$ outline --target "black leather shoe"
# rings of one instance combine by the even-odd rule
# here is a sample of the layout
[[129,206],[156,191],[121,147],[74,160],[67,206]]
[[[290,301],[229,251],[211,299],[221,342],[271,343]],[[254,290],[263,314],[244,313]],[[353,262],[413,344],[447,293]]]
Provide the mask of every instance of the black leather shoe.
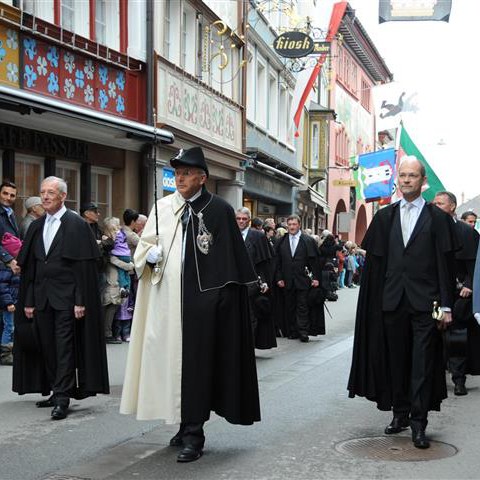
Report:
[[384,433],[388,435],[391,434],[395,434],[399,433],[409,427],[410,425],[408,417],[398,417],[394,416],[391,423],[386,427]]
[[466,388],[464,383],[456,383],[454,387],[454,394],[457,396],[463,396],[468,394],[468,392]]
[[197,460],[202,456],[203,452],[203,448],[197,448],[191,445],[186,445],[181,451],[177,457],[177,462],[183,463],[192,462]]
[[64,406],[56,405],[53,409],[51,413],[51,416],[53,420],[61,420],[66,418],[67,417],[67,413],[68,407]]
[[52,397],[47,398],[49,399],[38,401],[36,403],[36,407],[39,408],[47,408],[54,407],[54,403]]
[[309,342],[309,338],[308,335],[300,335],[299,340],[301,340],[299,341],[303,343],[307,343]]
[[415,447],[421,449],[427,449],[430,447],[430,443],[426,437],[425,430],[412,430],[412,440]]
[[169,445],[173,447],[178,447],[183,446],[183,432],[181,432],[179,431],[175,436],[170,439]]

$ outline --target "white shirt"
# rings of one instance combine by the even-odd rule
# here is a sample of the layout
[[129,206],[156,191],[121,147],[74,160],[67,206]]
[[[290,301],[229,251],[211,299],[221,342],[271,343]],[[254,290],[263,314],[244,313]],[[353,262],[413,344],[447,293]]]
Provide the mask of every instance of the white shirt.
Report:
[[[293,256],[295,252],[297,247],[298,247],[298,243],[300,238],[301,232],[301,230],[300,230],[296,233],[298,234],[293,235],[289,234],[289,238],[290,248]],[[295,248],[293,251],[292,247],[292,242],[294,238],[295,240],[295,244],[294,242]]]
[[409,239],[414,229],[419,217],[422,210],[426,202],[422,196],[420,196],[411,202],[408,202],[403,198],[400,200],[400,205],[401,224],[403,228],[404,222],[404,216],[406,208],[405,207],[407,203],[411,204],[410,218],[408,231],[409,233],[408,237]]
[[[49,249],[61,224],[60,218],[66,213],[67,209],[64,204],[55,214],[51,215],[47,213],[46,218],[44,225],[43,232],[43,237],[44,245],[46,245],[48,240],[47,237],[47,233],[49,226],[49,222],[54,221],[51,227],[50,236],[50,242]],[[48,253],[48,250],[45,251]]]
[[241,230],[241,232],[244,242],[246,241],[246,237],[248,234],[249,228],[251,227],[247,227],[243,230]]

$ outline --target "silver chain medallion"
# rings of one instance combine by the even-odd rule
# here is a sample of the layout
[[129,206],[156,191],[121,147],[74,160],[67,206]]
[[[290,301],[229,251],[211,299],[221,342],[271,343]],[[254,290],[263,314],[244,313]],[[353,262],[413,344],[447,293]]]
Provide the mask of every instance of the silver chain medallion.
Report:
[[198,234],[196,240],[197,246],[201,253],[207,255],[209,252],[209,248],[213,241],[213,237],[211,233],[207,229],[203,220],[203,213],[199,212],[197,215],[199,221],[198,228]]

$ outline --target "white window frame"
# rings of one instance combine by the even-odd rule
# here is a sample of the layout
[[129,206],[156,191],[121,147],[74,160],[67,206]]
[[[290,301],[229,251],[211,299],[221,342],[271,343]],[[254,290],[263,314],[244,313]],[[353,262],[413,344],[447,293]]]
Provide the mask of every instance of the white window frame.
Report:
[[[76,193],[77,193],[75,198],[71,198],[69,193],[67,193],[67,200],[71,203],[73,200],[76,205],[76,211],[78,212],[80,207],[80,203],[81,197],[80,199],[81,191],[80,193],[81,183],[81,165],[80,163],[62,160],[57,160],[56,162],[55,169],[60,168],[64,169],[73,170],[77,172],[76,179],[77,177],[76,184]],[[67,183],[67,190],[71,192],[71,190]],[[56,175],[59,176],[57,172],[56,171]]]
[[[135,4],[135,11],[133,15],[130,10],[128,16],[128,43],[127,54],[140,60],[146,61],[146,31],[145,27],[146,23],[146,0],[135,0],[135,2],[129,2],[129,9]],[[118,22],[120,24],[120,17]]]
[[[40,1],[36,0],[22,0],[22,6],[23,10],[28,13],[35,17],[41,18],[51,23],[55,22],[54,21],[54,0],[44,0]],[[12,2],[9,3],[12,4]]]
[[311,145],[311,149],[310,168],[315,170],[319,169],[320,163],[320,122],[313,122],[312,125],[311,140],[312,144]]
[[[280,118],[282,116],[279,116],[279,125],[278,137],[280,141],[286,143],[287,139],[287,133],[288,129],[287,122],[284,118]],[[283,112],[287,112],[287,89],[285,85],[280,85],[279,107],[279,111]]]
[[247,46],[247,92],[246,111],[247,119],[253,122],[255,121],[256,107],[256,61],[255,59],[256,55],[256,51],[254,46]]
[[279,78],[278,74],[275,70],[271,68],[269,73],[268,80],[268,94],[269,98],[268,103],[268,131],[272,136],[277,137],[278,135],[278,129],[279,95]]
[[[120,11],[119,0],[107,0],[106,3],[106,46],[117,51],[120,50]],[[130,12],[129,16],[135,16],[137,12]],[[136,2],[129,2],[129,6],[133,6]]]
[[[107,199],[107,205],[104,212],[102,213],[102,217],[104,218],[112,215],[112,199],[113,177],[113,170],[104,167],[100,167],[92,166],[91,171],[91,183],[93,187],[94,175],[104,175],[108,177],[108,181],[107,182],[108,186]],[[98,197],[94,197],[90,200],[98,204]],[[98,195],[98,182],[95,189]],[[104,203],[99,203],[102,205]]]
[[[40,175],[38,179],[38,192],[32,196],[39,195],[41,182],[44,177],[44,161],[43,157],[34,156],[25,154],[21,154],[16,152],[15,155],[15,163],[19,162],[23,162],[27,164],[34,164],[40,166]],[[30,195],[24,196],[17,196],[16,204],[17,208],[16,211],[19,212],[18,205],[21,204],[23,215],[26,214],[23,203]],[[18,190],[23,192],[25,189],[25,179],[22,179],[23,184],[21,186],[19,181],[15,177],[15,182],[17,186]],[[3,164],[0,177],[3,178]],[[0,151],[1,156],[3,152]]]
[[[95,0],[95,41],[101,44],[106,45],[107,41],[107,0]],[[101,39],[99,36],[99,26],[101,26],[103,33]],[[99,19],[99,14],[103,9],[103,19]]]
[[258,125],[266,130],[267,126],[267,88],[268,66],[266,61],[258,53],[257,58],[256,70],[257,86],[257,96],[258,102],[256,102],[256,113],[255,118],[257,125]]

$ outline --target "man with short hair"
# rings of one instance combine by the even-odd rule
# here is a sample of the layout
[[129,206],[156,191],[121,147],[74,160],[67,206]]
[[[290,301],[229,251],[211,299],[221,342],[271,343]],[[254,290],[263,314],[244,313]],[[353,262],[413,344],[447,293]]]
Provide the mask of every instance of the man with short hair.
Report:
[[147,221],[147,216],[142,214],[139,214],[138,218],[135,223],[134,229],[138,236],[141,236]]
[[37,196],[33,196],[26,199],[24,203],[24,206],[27,212],[20,225],[20,229],[19,231],[21,240],[25,238],[27,231],[31,223],[45,214],[44,210],[42,206],[41,198]]
[[441,191],[436,193],[433,204],[449,214],[455,220],[455,229],[462,248],[455,253],[456,292],[453,310],[453,322],[446,333],[446,350],[448,365],[454,385],[454,395],[461,396],[468,394],[465,384],[466,380],[466,374],[480,375],[480,328],[474,318],[472,311],[472,294],[475,263],[479,242],[479,235],[477,231],[466,223],[456,219],[456,212],[457,200],[453,193],[446,191]]
[[[18,257],[22,272],[16,318],[13,381],[13,390],[20,394],[30,393],[53,394],[49,399],[37,403],[37,407],[53,407],[51,414],[52,420],[61,420],[67,417],[70,398],[83,398],[100,393],[109,393],[106,352],[103,337],[103,329],[96,260],[99,256],[98,248],[90,228],[77,214],[66,208],[67,184],[63,179],[52,176],[43,180],[40,194],[46,215],[32,222]],[[37,336],[39,352],[31,345],[32,325]]]
[[180,423],[179,431],[170,441],[170,446],[183,448],[177,456],[177,462],[192,462],[202,457],[205,438],[203,427],[213,411],[233,424],[249,425],[260,420],[258,389],[248,298],[247,286],[257,280],[237,225],[232,207],[221,198],[208,192],[205,186],[209,173],[202,149],[194,147],[179,153],[170,163],[175,170],[176,192],[159,200],[152,210],[135,252],[135,261],[139,282],[120,410],[124,414],[136,414],[139,420],[163,419],[168,423]]
[[462,221],[468,224],[473,228],[475,228],[477,219],[478,217],[476,213],[472,211],[467,211],[462,213],[461,218]]
[[[359,292],[352,363],[348,387],[350,397],[361,396],[375,402],[380,410],[393,411],[393,420],[385,429],[385,434],[397,434],[411,425],[413,445],[417,448],[429,448],[430,444],[425,434],[429,410],[439,410],[441,402],[447,395],[440,329],[444,329],[451,323],[455,280],[454,270],[455,252],[458,247],[452,218],[435,206],[425,202],[421,195],[423,186],[427,183],[425,168],[414,156],[409,157],[400,164],[398,175],[399,189],[403,196],[402,200],[379,210],[375,215],[362,242],[367,254]],[[431,317],[434,301],[443,311],[443,316],[435,311],[438,320]]]
[[298,338],[303,343],[309,342],[309,333],[310,325],[308,299],[308,293],[311,288],[318,288],[320,275],[318,260],[319,252],[315,240],[310,236],[303,233],[300,229],[300,217],[296,215],[290,215],[287,220],[288,235],[284,235],[275,246],[277,254],[276,282],[278,287],[283,291],[285,298],[286,322],[288,322],[285,328],[290,339]]

